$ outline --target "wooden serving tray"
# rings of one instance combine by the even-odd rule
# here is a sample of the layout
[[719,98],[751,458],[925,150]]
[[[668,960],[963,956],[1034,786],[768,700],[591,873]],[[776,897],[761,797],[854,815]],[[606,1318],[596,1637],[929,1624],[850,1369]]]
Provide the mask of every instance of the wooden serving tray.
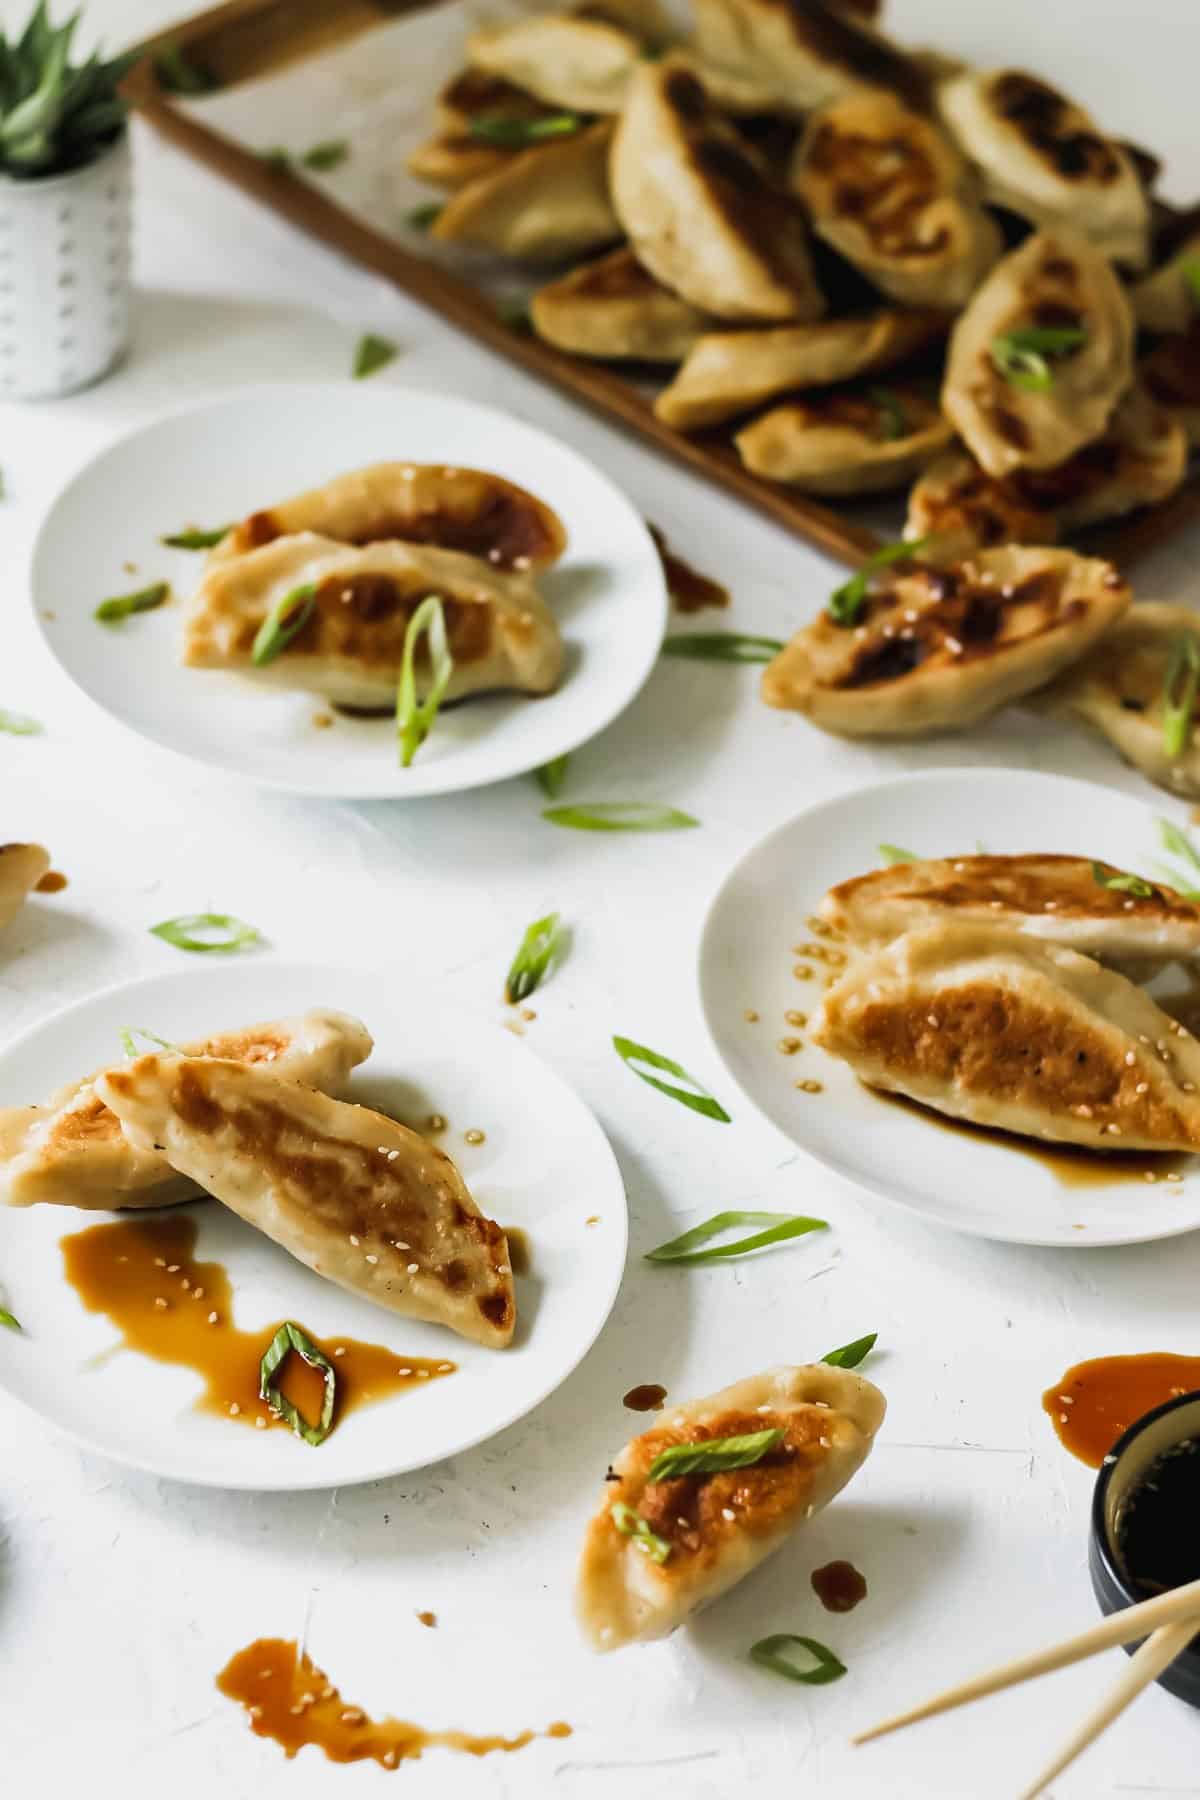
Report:
[[[885,541],[875,531],[843,511],[746,471],[732,446],[714,433],[689,437],[660,422],[646,396],[616,368],[569,354],[503,322],[492,300],[457,275],[407,249],[392,236],[363,222],[310,184],[298,170],[282,174],[254,150],[248,149],[177,106],[155,76],[154,55],[172,44],[214,76],[222,88],[269,74],[304,58],[317,56],[372,28],[440,4],[442,0],[225,0],[217,5],[140,43],[144,56],[126,81],[127,96],[145,121],[177,147],[310,235],[389,281],[476,340],[627,429],[847,565],[856,567]],[[1192,479],[1169,502],[1090,534],[1089,546],[1124,564],[1176,534],[1200,514],[1200,480]]]

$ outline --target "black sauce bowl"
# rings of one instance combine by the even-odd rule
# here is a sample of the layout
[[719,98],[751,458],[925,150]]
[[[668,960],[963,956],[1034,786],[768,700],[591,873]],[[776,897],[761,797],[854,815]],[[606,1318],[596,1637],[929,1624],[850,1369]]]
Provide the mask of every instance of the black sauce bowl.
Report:
[[[1110,1615],[1151,1597],[1130,1582],[1117,1545],[1119,1523],[1126,1500],[1141,1481],[1150,1465],[1172,1447],[1190,1439],[1200,1439],[1200,1391],[1176,1397],[1140,1418],[1123,1434],[1103,1463],[1094,1488],[1089,1545],[1089,1569],[1094,1593],[1103,1614]],[[1194,1707],[1200,1708],[1200,1637],[1196,1637],[1157,1679],[1160,1686]],[[1125,1647],[1130,1655],[1139,1645],[1135,1643]]]

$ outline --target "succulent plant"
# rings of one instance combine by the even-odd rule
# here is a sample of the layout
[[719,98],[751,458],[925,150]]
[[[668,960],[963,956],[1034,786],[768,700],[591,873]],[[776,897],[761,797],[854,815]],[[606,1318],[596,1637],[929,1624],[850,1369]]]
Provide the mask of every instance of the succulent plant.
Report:
[[57,28],[49,20],[46,0],[38,0],[21,36],[10,40],[0,31],[0,171],[19,178],[37,178],[60,174],[85,165],[103,153],[124,130],[127,109],[117,90],[120,82],[137,58],[133,52],[105,61],[97,51],[76,67],[70,61],[71,42],[79,19],[78,11]]

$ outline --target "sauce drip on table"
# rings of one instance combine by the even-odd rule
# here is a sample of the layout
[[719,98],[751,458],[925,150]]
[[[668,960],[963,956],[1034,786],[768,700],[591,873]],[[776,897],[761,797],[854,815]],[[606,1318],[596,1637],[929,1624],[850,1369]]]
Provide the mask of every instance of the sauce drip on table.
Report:
[[627,1409],[643,1412],[661,1409],[666,1398],[667,1388],[659,1384],[642,1384],[632,1387],[623,1397],[623,1404]]
[[811,1576],[812,1586],[825,1610],[836,1613],[845,1613],[853,1610],[868,1594],[867,1582],[859,1570],[849,1561],[837,1560],[814,1570]]
[[219,1691],[246,1707],[253,1733],[276,1741],[290,1758],[307,1745],[318,1746],[330,1761],[344,1763],[371,1760],[388,1769],[421,1756],[426,1747],[446,1747],[480,1757],[494,1751],[518,1751],[539,1736],[562,1738],[572,1735],[569,1724],[554,1722],[542,1734],[527,1729],[512,1737],[473,1734],[456,1730],[430,1731],[418,1725],[390,1717],[376,1722],[360,1708],[347,1703],[333,1684],[290,1639],[267,1638],[256,1641],[233,1656],[216,1679]]
[[1200,1390],[1200,1358],[1165,1353],[1103,1357],[1075,1364],[1043,1396],[1043,1408],[1050,1416],[1059,1439],[1070,1452],[1091,1467],[1097,1467],[1128,1427],[1153,1409],[1182,1394]]
[[1153,1462],[1125,1500],[1117,1526],[1117,1547],[1128,1579],[1148,1597],[1200,1579],[1200,1538],[1194,1525],[1200,1509],[1200,1441],[1189,1438],[1172,1447]]
[[648,525],[649,530],[657,549],[672,603],[680,613],[693,613],[709,608],[724,608],[729,606],[731,597],[728,590],[718,582],[701,574],[671,550],[664,534],[653,525]]
[[50,870],[43,874],[36,884],[35,891],[44,894],[51,894],[61,892],[69,885],[67,876],[59,871]]
[[[61,1239],[66,1275],[89,1311],[103,1313],[121,1333],[121,1345],[161,1362],[193,1369],[206,1383],[196,1407],[254,1428],[286,1426],[258,1395],[260,1362],[282,1320],[245,1332],[233,1324],[230,1276],[221,1263],[195,1260],[197,1220],[184,1211],[162,1216],[130,1218],[89,1228]],[[347,1412],[454,1372],[454,1363],[406,1357],[383,1345],[361,1342],[339,1334],[319,1343],[336,1372],[335,1425]],[[291,1353],[282,1368],[279,1389],[307,1420],[319,1419],[324,1393],[324,1374]]]

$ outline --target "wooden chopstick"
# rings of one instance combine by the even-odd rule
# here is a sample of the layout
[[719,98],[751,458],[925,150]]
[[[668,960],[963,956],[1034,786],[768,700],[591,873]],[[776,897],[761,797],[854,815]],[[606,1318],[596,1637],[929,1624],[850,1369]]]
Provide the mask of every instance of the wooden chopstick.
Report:
[[1191,1624],[1185,1642],[1200,1629],[1200,1579],[1109,1616],[1074,1638],[1014,1660],[957,1685],[906,1712],[890,1718],[855,1736],[851,1741],[859,1745],[918,1721],[1084,1659],[1110,1647],[1134,1641],[1164,1626]]

